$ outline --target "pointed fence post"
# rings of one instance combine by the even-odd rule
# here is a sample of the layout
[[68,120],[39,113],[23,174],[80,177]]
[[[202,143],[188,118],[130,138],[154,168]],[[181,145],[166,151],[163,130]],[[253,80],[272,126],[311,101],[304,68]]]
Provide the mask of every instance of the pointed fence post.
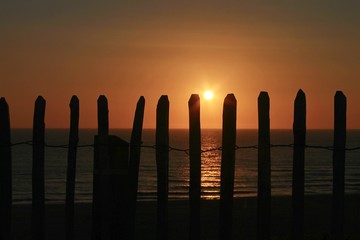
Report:
[[145,99],[142,95],[137,103],[133,125],[130,143],[130,149],[129,172],[129,183],[130,185],[129,190],[130,200],[129,204],[130,208],[129,222],[130,226],[130,238],[134,240],[135,228],[136,204],[137,200],[138,184],[139,169],[140,161],[140,157],[142,138],[143,123],[145,103]]
[[227,240],[232,238],[232,218],[233,202],[234,180],[235,155],[236,139],[236,114],[237,102],[234,94],[228,94],[224,100],[223,111],[222,147],[221,170],[220,202],[220,213],[219,217],[220,223],[220,240]]
[[45,121],[44,123],[46,100],[40,96],[36,99],[35,106],[33,125],[33,154],[32,177],[32,239],[40,240],[44,239],[44,225],[45,205],[45,201],[44,168],[44,162],[45,132]]
[[332,204],[333,208],[332,219],[332,234],[334,239],[339,240],[344,240],[344,195],[345,185],[344,181],[345,167],[345,160],[346,138],[346,97],[341,91],[337,91],[335,96],[334,117],[334,132],[333,155],[333,197]]
[[258,229],[257,238],[260,240],[266,240],[271,238],[271,175],[270,142],[270,120],[269,116],[270,108],[270,100],[267,92],[261,92],[258,98],[258,116],[259,120],[258,139],[258,214],[257,218],[258,224]]
[[1,98],[0,101],[0,187],[1,191],[0,198],[0,239],[9,240],[11,239],[12,229],[12,170],[11,145],[10,120],[9,108],[5,98]]
[[190,184],[189,189],[190,211],[190,223],[189,240],[196,240],[201,239],[200,212],[201,185],[201,140],[200,117],[200,100],[199,95],[193,94],[190,98],[188,103],[189,111],[189,139],[190,171]]
[[70,116],[70,127],[69,140],[67,168],[66,196],[66,203],[65,207],[66,215],[66,239],[70,240],[74,239],[73,233],[74,231],[74,209],[75,187],[76,165],[77,147],[78,143],[79,115],[79,100],[76,96],[72,96],[69,107],[71,111]]
[[157,238],[160,240],[164,240],[168,239],[168,189],[169,155],[169,104],[168,97],[164,95],[160,97],[158,102],[156,116],[156,153],[157,175]]
[[300,240],[304,238],[304,183],[304,163],[305,155],[306,133],[306,97],[304,92],[300,89],[297,94],[294,104],[294,115],[293,132],[294,138],[293,161],[293,168],[292,191],[292,206],[293,212],[292,235],[292,239],[296,240]]

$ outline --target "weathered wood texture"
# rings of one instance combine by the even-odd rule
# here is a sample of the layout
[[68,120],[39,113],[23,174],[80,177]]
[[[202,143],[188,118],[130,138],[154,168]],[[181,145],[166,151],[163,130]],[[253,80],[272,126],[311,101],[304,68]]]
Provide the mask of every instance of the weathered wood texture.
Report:
[[200,117],[200,100],[199,95],[193,94],[190,98],[188,103],[189,111],[189,142],[190,174],[189,199],[190,203],[190,222],[189,239],[193,240],[197,240],[201,239],[200,212],[201,185],[201,140]]
[[46,102],[43,97],[39,96],[35,103],[34,117],[33,124],[33,153],[32,176],[32,239],[40,240],[44,239],[44,231],[45,199],[44,171],[44,165],[45,131],[45,121],[44,123]]
[[137,103],[133,125],[130,143],[130,148],[129,171],[129,224],[130,238],[134,240],[135,228],[136,204],[137,199],[138,185],[139,168],[140,164],[140,158],[142,139],[143,121],[144,115],[145,101],[145,97],[140,97]]
[[156,116],[156,154],[157,176],[157,239],[162,240],[168,239],[168,186],[169,164],[169,103],[167,95],[162,95],[158,102]]
[[258,119],[259,117],[258,126],[258,197],[258,227],[257,238],[260,240],[266,240],[271,238],[271,174],[270,141],[270,119],[269,115],[270,109],[270,102],[269,97],[267,92],[261,92],[258,98]]
[[12,169],[11,146],[10,120],[9,108],[5,98],[1,98],[0,101],[0,239],[7,240],[11,239],[12,227]]
[[129,185],[128,172],[129,148],[129,144],[120,138],[109,134],[108,110],[107,101],[104,96],[100,96],[98,100],[98,134],[94,140],[95,144],[94,155],[94,171],[93,194],[93,228],[92,235],[93,239],[109,240],[112,239],[129,239],[129,227],[128,223],[129,209],[129,196],[128,189]]
[[66,230],[65,232],[67,240],[72,240],[74,232],[74,208],[75,188],[76,166],[77,149],[79,137],[78,138],[79,124],[79,100],[76,96],[72,96],[70,103],[70,126],[69,141],[67,161],[67,170],[66,193],[66,201],[65,205],[66,217]]
[[344,196],[345,184],[344,180],[345,168],[345,160],[346,138],[346,97],[342,92],[338,91],[335,96],[334,111],[334,123],[333,164],[333,206],[332,227],[332,231],[333,239],[340,240],[344,240]]
[[306,98],[305,93],[301,90],[299,90],[296,97],[294,104],[294,111],[293,134],[294,138],[293,159],[293,167],[292,190],[292,206],[293,212],[292,235],[292,239],[296,240],[300,240],[304,238],[304,172],[305,149],[306,139]]
[[222,142],[221,172],[220,200],[220,213],[219,217],[220,223],[220,227],[219,231],[220,235],[220,239],[225,240],[232,238],[232,222],[233,218],[232,214],[233,206],[234,174],[235,168],[235,158],[236,136],[236,114],[237,102],[234,94],[228,94],[224,100],[223,109],[223,119]]

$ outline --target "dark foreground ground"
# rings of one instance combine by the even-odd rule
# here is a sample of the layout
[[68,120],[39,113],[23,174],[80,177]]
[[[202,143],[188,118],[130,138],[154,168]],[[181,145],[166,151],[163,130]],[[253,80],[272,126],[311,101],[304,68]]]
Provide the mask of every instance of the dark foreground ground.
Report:
[[[306,239],[323,239],[331,233],[331,196],[306,196],[305,203],[305,233]],[[233,239],[256,239],[256,198],[240,198],[234,200],[233,222]],[[290,239],[292,215],[290,197],[272,197],[272,231],[273,239]],[[169,202],[169,239],[188,239],[189,217],[189,208],[188,201],[183,200]],[[139,202],[137,212],[136,239],[142,239],[147,240],[156,239],[156,202]],[[202,239],[219,239],[218,229],[219,201],[213,200],[203,200],[201,212],[202,230]],[[360,195],[352,195],[346,197],[345,204],[345,231],[346,239],[356,239],[360,240]],[[64,205],[60,204],[52,204],[46,206],[46,239],[56,240],[65,239],[64,209]],[[31,239],[31,206],[21,204],[13,206],[13,225],[14,239]],[[91,218],[92,204],[82,203],[75,206],[75,240],[86,240],[91,239]]]

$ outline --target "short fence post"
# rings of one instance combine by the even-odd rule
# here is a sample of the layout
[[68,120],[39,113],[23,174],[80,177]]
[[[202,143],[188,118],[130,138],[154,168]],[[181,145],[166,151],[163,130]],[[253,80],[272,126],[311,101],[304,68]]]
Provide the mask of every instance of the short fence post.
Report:
[[346,97],[341,91],[337,91],[335,96],[334,117],[334,134],[333,157],[333,200],[332,204],[333,208],[332,221],[332,234],[334,239],[339,240],[344,240],[344,191],[345,185],[344,181],[345,167],[345,160],[346,138]]
[[98,218],[99,226],[94,226],[98,229],[95,236],[95,239],[129,239],[129,217],[128,173],[129,143],[116,136],[108,135],[109,157],[108,168],[102,168],[101,162],[102,158],[100,154],[100,148],[99,137],[95,136],[94,166],[94,170],[97,177],[96,181],[94,181],[94,196],[95,194],[98,201],[93,215]]
[[73,96],[70,102],[70,108],[71,112],[70,117],[70,126],[69,141],[67,169],[66,194],[66,203],[65,207],[66,213],[66,239],[71,240],[75,237],[73,236],[74,224],[74,206],[75,186],[76,166],[76,162],[78,139],[79,117],[79,101],[77,97]]
[[270,107],[270,103],[269,97],[267,92],[261,92],[258,98],[258,113],[259,123],[258,136],[258,212],[257,219],[258,223],[257,238],[261,240],[271,239],[271,173],[270,140],[270,120],[269,115]]
[[12,169],[11,146],[10,121],[9,108],[5,98],[1,98],[0,101],[0,187],[1,191],[0,198],[0,239],[9,240],[11,239],[12,229],[12,223],[11,225],[12,217]]
[[140,162],[140,157],[142,137],[143,122],[144,114],[145,103],[145,99],[143,96],[138,100],[134,119],[133,126],[130,143],[130,148],[129,171],[129,185],[130,183],[129,191],[129,195],[130,199],[129,204],[130,210],[129,210],[130,238],[134,240],[135,228],[136,204],[137,199],[138,183],[139,168]]
[[190,200],[190,224],[189,239],[194,240],[199,240],[201,235],[200,222],[200,209],[201,187],[201,140],[200,117],[200,100],[199,95],[193,94],[190,98],[188,103],[189,111],[189,139],[190,171],[189,202]]
[[234,94],[228,94],[224,100],[223,111],[222,147],[221,170],[220,204],[220,213],[219,217],[220,223],[220,240],[226,240],[231,239],[232,235],[232,220],[233,201],[234,179],[235,156],[236,138],[236,112],[237,102]]
[[168,182],[169,160],[169,103],[167,95],[162,95],[158,102],[156,117],[156,153],[157,175],[157,238],[160,240],[164,240],[168,239]]
[[305,93],[301,90],[299,90],[296,97],[294,104],[294,115],[293,132],[294,138],[293,161],[293,168],[292,191],[292,204],[293,214],[292,235],[294,240],[299,240],[303,239],[304,234],[303,230],[304,220],[304,163],[305,155],[306,133],[306,98]]
[[45,115],[45,109],[46,103],[43,97],[39,96],[35,103],[35,107],[33,125],[33,154],[32,177],[32,239],[40,240],[44,239],[44,226],[45,204],[45,199],[44,172],[44,158],[45,136],[45,125],[44,121]]

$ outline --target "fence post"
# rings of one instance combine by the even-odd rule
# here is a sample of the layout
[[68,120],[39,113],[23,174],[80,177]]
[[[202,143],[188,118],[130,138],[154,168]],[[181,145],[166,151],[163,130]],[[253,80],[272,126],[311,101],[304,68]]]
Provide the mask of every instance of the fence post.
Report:
[[258,98],[258,116],[259,120],[258,125],[259,125],[258,134],[258,214],[257,218],[258,224],[258,228],[257,239],[262,240],[271,239],[271,169],[270,146],[270,120],[269,115],[270,107],[270,103],[269,97],[267,92],[261,92]]
[[305,155],[306,133],[306,97],[304,92],[300,89],[297,94],[294,104],[294,115],[293,132],[294,138],[293,161],[293,168],[292,191],[292,204],[293,214],[292,235],[292,239],[297,240],[303,239],[304,234],[303,230],[304,220],[304,163]]
[[1,191],[0,198],[0,239],[9,240],[11,239],[12,230],[12,226],[11,222],[12,218],[12,170],[11,147],[10,118],[9,108],[5,98],[1,98],[0,101],[0,187]]
[[192,94],[190,98],[188,103],[189,111],[189,133],[190,175],[189,199],[190,201],[190,224],[189,239],[193,240],[197,240],[201,239],[200,235],[201,231],[200,220],[200,209],[201,187],[201,140],[200,117],[200,99],[198,94]]
[[72,96],[69,107],[71,111],[70,116],[70,124],[69,143],[67,165],[67,171],[66,194],[66,203],[65,207],[66,215],[66,240],[73,240],[74,220],[74,204],[75,186],[76,166],[76,162],[78,139],[79,115],[79,100],[76,96]]
[[345,160],[346,136],[346,97],[341,91],[337,91],[335,96],[334,117],[334,134],[333,157],[333,199],[332,206],[333,204],[332,225],[332,234],[334,239],[339,240],[344,239],[344,186]]
[[32,239],[40,240],[44,239],[44,224],[45,206],[44,167],[44,158],[45,136],[45,122],[44,124],[46,100],[40,96],[36,99],[35,106],[33,125],[33,153],[32,176]]
[[125,239],[129,239],[128,215],[129,209],[128,182],[128,170],[129,144],[118,137],[108,134],[109,129],[107,100],[104,96],[100,96],[98,100],[98,134],[95,138],[94,161],[93,204],[93,233],[92,238],[96,240]]
[[129,181],[130,185],[129,190],[130,200],[129,204],[130,210],[129,218],[130,228],[130,238],[134,240],[135,226],[136,206],[138,186],[138,177],[139,173],[140,157],[142,137],[143,122],[144,114],[145,103],[145,99],[142,95],[137,103],[133,125],[132,133],[130,143],[130,148],[129,171]]
[[237,102],[234,94],[228,94],[224,100],[223,111],[222,147],[221,170],[220,204],[220,231],[220,239],[223,240],[231,239],[232,235],[232,213],[234,181],[235,152],[236,142],[236,112]]
[[164,95],[160,97],[158,102],[156,116],[156,153],[157,175],[157,239],[162,240],[168,239],[168,182],[169,160],[169,104],[168,97]]
[[109,232],[109,226],[106,226],[107,217],[105,216],[109,211],[106,201],[109,197],[107,195],[108,193],[104,187],[106,183],[104,176],[100,170],[109,168],[109,151],[108,138],[109,134],[108,111],[108,105],[107,100],[105,96],[101,95],[97,100],[98,114],[98,134],[97,139],[95,136],[94,163],[93,186],[93,215],[92,238],[93,240],[104,239],[110,239]]

